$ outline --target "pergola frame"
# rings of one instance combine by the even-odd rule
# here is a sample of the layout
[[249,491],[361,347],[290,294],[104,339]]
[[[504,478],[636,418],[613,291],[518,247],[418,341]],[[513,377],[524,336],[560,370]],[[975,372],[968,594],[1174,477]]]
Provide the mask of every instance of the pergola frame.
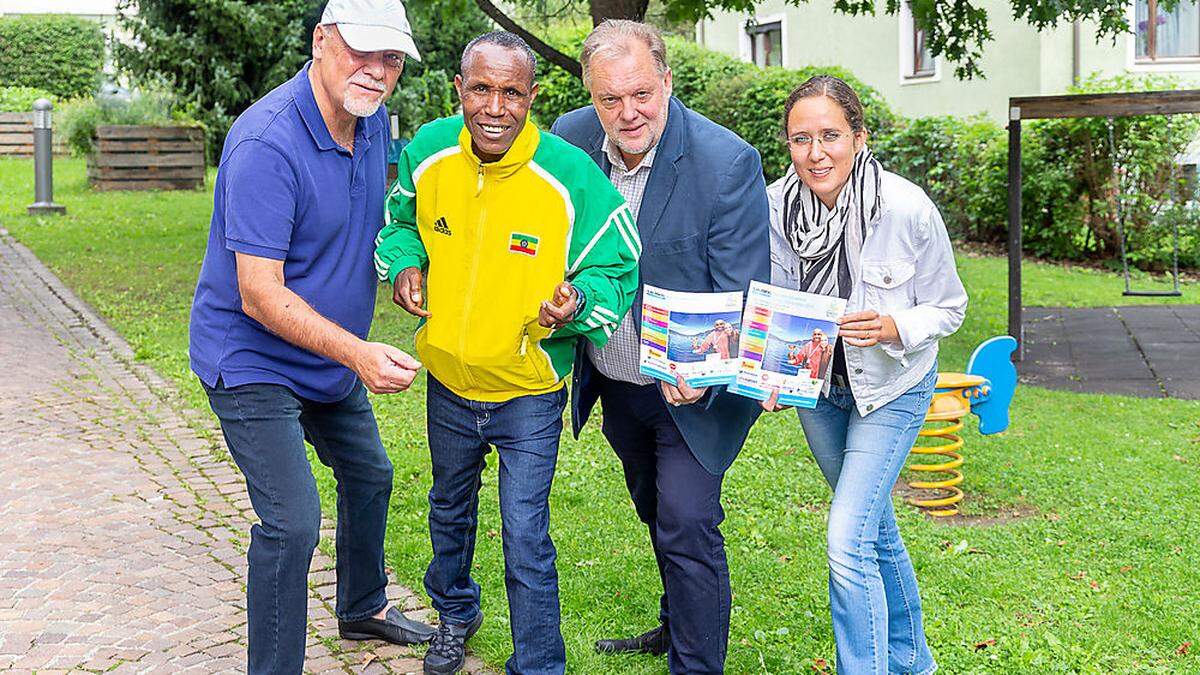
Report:
[[1018,97],[1009,98],[1008,185],[1008,281],[1009,289],[1008,320],[1009,334],[1019,341],[1015,359],[1022,360],[1024,352],[1022,284],[1021,270],[1022,254],[1022,180],[1021,157],[1021,121],[1027,119],[1102,117],[1110,118],[1147,115],[1193,114],[1200,113],[1200,90],[1182,90],[1121,93]]

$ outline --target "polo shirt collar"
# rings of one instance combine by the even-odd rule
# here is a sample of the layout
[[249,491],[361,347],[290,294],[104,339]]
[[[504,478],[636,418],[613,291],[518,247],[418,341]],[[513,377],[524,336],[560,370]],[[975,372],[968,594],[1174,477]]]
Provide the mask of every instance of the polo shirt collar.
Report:
[[308,75],[312,63],[310,59],[292,80],[292,93],[301,117],[309,131],[318,148],[323,151],[341,148],[333,139],[317,104]]

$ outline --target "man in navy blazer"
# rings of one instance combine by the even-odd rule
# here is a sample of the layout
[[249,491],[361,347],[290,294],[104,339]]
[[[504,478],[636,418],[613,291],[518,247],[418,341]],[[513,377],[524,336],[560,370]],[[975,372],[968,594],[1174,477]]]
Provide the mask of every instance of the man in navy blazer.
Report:
[[[735,134],[692,111],[671,95],[671,76],[662,39],[654,27],[635,22],[610,20],[597,27],[584,43],[581,60],[594,105],[565,114],[556,121],[551,130],[589,153],[628,200],[642,248],[640,282],[671,290],[697,292],[745,291],[752,279],[769,281],[768,205],[759,153]],[[671,673],[723,673],[727,645],[731,596],[723,536],[718,528],[724,517],[720,501],[721,483],[761,409],[757,402],[716,389],[694,390],[683,384],[656,383],[638,372],[641,292],[628,316],[613,319],[611,343],[600,350],[580,344],[572,390],[572,422],[576,438],[598,399],[604,407],[602,431],[622,462],[627,485],[639,518],[648,526],[664,589],[660,609],[660,626],[634,638],[598,641],[598,651],[667,653]]]

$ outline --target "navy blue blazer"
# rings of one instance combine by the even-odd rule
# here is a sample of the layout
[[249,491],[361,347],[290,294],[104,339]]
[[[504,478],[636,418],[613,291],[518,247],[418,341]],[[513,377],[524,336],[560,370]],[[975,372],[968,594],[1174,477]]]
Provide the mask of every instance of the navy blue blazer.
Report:
[[[746,291],[751,279],[770,282],[769,211],[760,153],[735,134],[671,98],[666,127],[658,145],[637,223],[643,249],[639,264],[640,282],[676,291],[701,292]],[[761,409],[759,402],[714,388],[699,403],[667,408],[696,459],[712,474],[721,474],[733,463]],[[589,153],[607,176],[612,167],[604,150],[605,135],[593,106],[588,106],[561,116],[550,130]],[[572,385],[572,429],[577,438],[600,394],[595,384],[596,371],[579,343]],[[642,293],[640,285],[631,311],[640,326]]]

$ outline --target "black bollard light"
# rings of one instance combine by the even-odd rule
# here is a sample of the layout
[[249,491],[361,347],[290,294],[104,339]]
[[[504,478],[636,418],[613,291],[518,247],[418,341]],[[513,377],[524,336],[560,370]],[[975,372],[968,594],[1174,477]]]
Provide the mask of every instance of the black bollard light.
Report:
[[29,215],[53,214],[61,214],[66,212],[65,206],[53,202],[52,131],[52,102],[43,98],[33,103],[34,118],[33,122],[35,170],[35,202],[29,206],[27,210]]

